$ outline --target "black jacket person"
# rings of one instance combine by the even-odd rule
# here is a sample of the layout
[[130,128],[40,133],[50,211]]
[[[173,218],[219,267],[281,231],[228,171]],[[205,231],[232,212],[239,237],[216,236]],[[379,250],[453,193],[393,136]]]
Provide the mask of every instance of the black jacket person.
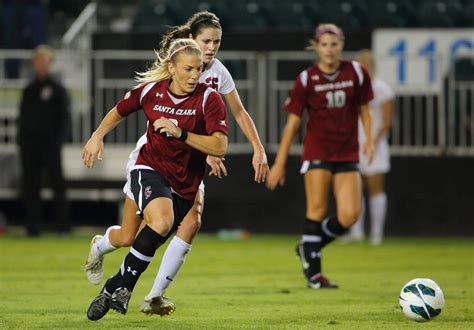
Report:
[[22,169],[22,196],[24,201],[27,235],[32,236],[38,236],[43,226],[40,193],[44,173],[48,179],[49,185],[54,191],[53,207],[56,219],[55,229],[60,232],[68,232],[70,228],[69,215],[65,184],[62,171],[61,158],[61,146],[69,134],[70,123],[69,100],[67,93],[63,86],[49,76],[49,70],[53,54],[50,48],[45,46],[39,46],[35,50],[32,60],[33,69],[35,73],[35,77],[24,90],[21,100],[18,122],[18,142],[20,150]]

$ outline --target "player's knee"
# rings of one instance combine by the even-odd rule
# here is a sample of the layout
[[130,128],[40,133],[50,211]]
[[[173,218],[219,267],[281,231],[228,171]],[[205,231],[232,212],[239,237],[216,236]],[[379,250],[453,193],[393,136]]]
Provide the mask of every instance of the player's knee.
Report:
[[325,215],[327,211],[327,206],[322,203],[312,203],[307,205],[307,217],[311,219],[322,219]]
[[346,207],[339,210],[338,209],[337,215],[338,213],[338,218],[340,221],[342,223],[349,226],[355,223],[357,220],[360,214],[360,207],[358,206],[356,207],[352,207],[350,208]]
[[147,225],[153,229],[156,232],[164,236],[168,234],[171,229],[173,225],[174,218],[172,214],[161,214],[147,219],[145,216],[145,219],[144,219]]
[[130,247],[133,243],[135,239],[135,235],[134,235],[131,233],[121,233],[119,237],[119,241],[120,247]]

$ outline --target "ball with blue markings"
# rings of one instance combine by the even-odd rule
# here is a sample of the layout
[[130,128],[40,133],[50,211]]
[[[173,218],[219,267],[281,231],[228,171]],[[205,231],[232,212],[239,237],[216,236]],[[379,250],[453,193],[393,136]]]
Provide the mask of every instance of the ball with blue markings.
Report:
[[399,300],[401,309],[407,318],[419,322],[424,322],[432,320],[439,315],[444,307],[444,295],[441,289],[437,283],[430,279],[422,278],[418,278],[410,281],[404,285],[400,293]]

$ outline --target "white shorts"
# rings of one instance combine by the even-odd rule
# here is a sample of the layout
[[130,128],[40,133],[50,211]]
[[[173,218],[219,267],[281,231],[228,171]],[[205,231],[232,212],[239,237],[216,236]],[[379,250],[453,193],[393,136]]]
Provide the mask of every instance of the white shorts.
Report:
[[366,155],[362,151],[362,145],[360,152],[360,161],[359,165],[360,171],[363,176],[368,176],[378,174],[384,174],[390,172],[390,159],[389,146],[386,140],[382,140],[376,147],[373,162],[368,166],[368,160]]
[[[131,189],[131,184],[130,173],[128,173],[127,176],[127,180],[123,187],[123,191],[126,196],[131,199],[134,200],[134,196]],[[199,189],[204,193],[205,191],[205,186],[202,180],[199,187]]]

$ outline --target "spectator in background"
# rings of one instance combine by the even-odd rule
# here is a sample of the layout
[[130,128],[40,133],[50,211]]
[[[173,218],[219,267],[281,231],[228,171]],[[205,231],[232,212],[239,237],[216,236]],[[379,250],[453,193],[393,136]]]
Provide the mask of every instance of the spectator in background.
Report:
[[[288,112],[288,117],[276,158],[267,180],[267,187],[273,191],[278,184],[283,185],[285,178],[285,166],[291,144],[299,129],[304,111],[308,112],[309,117],[304,142],[301,172],[304,176],[306,196],[306,214],[301,241],[297,244],[296,251],[300,258],[308,287],[314,289],[339,287],[323,276],[321,265],[322,249],[354,224],[359,216],[362,187],[358,166],[359,157],[358,128],[358,119],[361,118],[368,137],[362,149],[371,161],[373,154],[373,142],[371,136],[371,120],[368,102],[373,98],[370,80],[367,72],[356,62],[342,60],[341,55],[344,44],[344,36],[342,30],[334,24],[321,24],[316,29],[314,38],[309,47],[320,56],[316,64],[300,73],[289,96],[284,105],[284,110]],[[337,215],[326,217],[330,188],[333,188],[337,210]]]
[[[371,77],[372,87],[374,95],[374,99],[369,103],[373,121],[372,128],[372,135],[374,140],[375,150],[373,162],[369,165],[367,157],[361,153],[360,156],[360,170],[366,186],[369,198],[369,205],[371,225],[370,228],[370,242],[374,245],[379,245],[383,239],[383,232],[387,207],[387,199],[384,187],[384,175],[390,171],[390,159],[388,137],[392,122],[394,93],[388,84],[375,76],[375,65],[373,56],[370,50],[361,50],[357,55],[357,59],[367,71]],[[365,202],[363,198],[362,203],[362,210],[359,219],[350,231],[350,240],[357,241],[364,239]],[[359,143],[362,145],[366,140],[366,136],[363,129],[361,121],[359,121]]]
[[54,211],[56,216],[55,229],[61,233],[68,233],[70,229],[69,208],[66,193],[66,186],[63,176],[61,160],[61,147],[69,132],[70,124],[69,97],[64,87],[50,76],[50,69],[53,59],[53,52],[51,48],[43,45],[35,48],[32,59],[32,64],[35,77],[23,91],[20,105],[18,141],[20,151],[22,170],[22,195],[24,201],[26,220],[26,227],[28,236],[39,236],[42,226],[40,190],[42,179],[43,169],[47,172],[49,182],[54,192]]

